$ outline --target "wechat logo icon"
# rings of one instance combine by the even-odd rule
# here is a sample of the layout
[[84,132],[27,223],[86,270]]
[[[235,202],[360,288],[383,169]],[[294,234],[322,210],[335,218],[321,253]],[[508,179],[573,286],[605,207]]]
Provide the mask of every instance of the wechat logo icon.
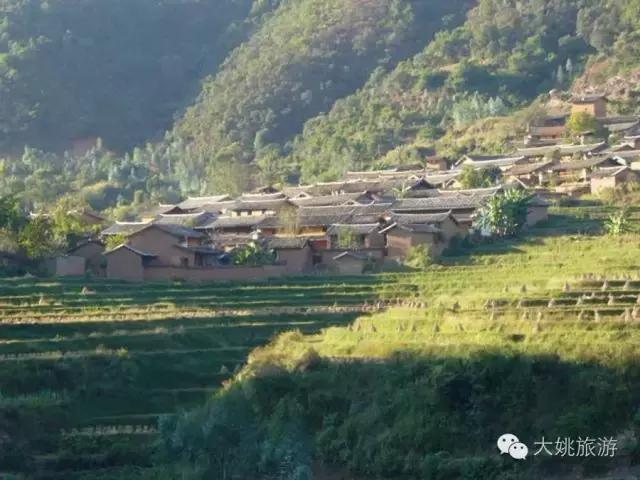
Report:
[[525,444],[520,442],[517,436],[508,433],[500,436],[497,441],[497,446],[501,454],[508,454],[514,459],[518,460],[522,460],[526,459],[528,452],[528,448]]

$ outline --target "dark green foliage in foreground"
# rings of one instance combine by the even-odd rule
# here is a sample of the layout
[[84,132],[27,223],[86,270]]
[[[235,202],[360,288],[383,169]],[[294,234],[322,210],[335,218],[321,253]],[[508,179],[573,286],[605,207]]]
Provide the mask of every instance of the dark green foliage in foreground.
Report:
[[[556,473],[572,467],[572,460],[565,458],[558,462],[536,456],[521,465],[498,454],[494,441],[505,431],[514,432],[531,447],[542,437],[612,436],[633,422],[640,399],[640,369],[632,363],[614,369],[587,363],[565,363],[556,358],[485,354],[466,358],[395,358],[385,363],[313,364],[307,361],[295,373],[267,372],[231,388],[199,410],[162,423],[163,442],[167,457],[201,473],[199,478],[270,478],[274,475],[310,470],[314,458],[330,465],[339,464],[364,478],[505,479],[541,478],[552,467]],[[611,459],[582,459],[578,461],[589,473],[610,465]],[[637,445],[629,444],[622,448],[635,459]]]

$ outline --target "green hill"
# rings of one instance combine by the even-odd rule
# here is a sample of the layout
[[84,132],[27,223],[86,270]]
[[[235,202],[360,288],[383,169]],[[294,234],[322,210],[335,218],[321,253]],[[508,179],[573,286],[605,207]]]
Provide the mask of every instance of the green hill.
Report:
[[256,160],[266,180],[272,182],[288,172],[280,158],[285,151],[287,142],[300,132],[305,121],[324,111],[328,111],[336,100],[357,90],[376,67],[389,68],[398,60],[418,51],[437,30],[460,21],[469,2],[460,0],[450,2],[417,0],[369,1],[351,0],[302,0],[283,4],[248,41],[231,54],[218,74],[205,82],[201,96],[176,126],[175,135],[189,146],[191,154],[202,155],[209,160],[207,172],[213,184],[209,187],[220,191],[229,181],[219,173]]
[[[613,239],[597,234],[605,211],[598,207],[556,210],[547,225],[532,230],[530,238],[483,245],[445,258],[443,264],[411,277],[417,289],[402,306],[372,315],[361,316],[348,326],[334,326],[310,335],[297,332],[284,333],[266,347],[253,350],[243,371],[204,406],[161,423],[163,454],[174,463],[174,472],[200,478],[323,478],[327,470],[340,478],[420,479],[529,480],[544,478],[620,478],[607,473],[639,464],[638,407],[640,400],[638,358],[640,280],[637,275],[638,234]],[[613,456],[560,456],[556,448],[557,438],[615,438],[618,452]],[[495,440],[506,431],[515,434],[530,447],[528,461],[518,462],[498,453]],[[544,438],[553,442],[551,455],[534,456],[534,444]]]
[[[175,201],[180,194],[235,192],[261,184],[335,179],[348,170],[415,161],[426,146],[454,156],[464,152],[494,152],[509,148],[505,141],[518,136],[531,117],[540,114],[538,98],[553,88],[582,90],[590,86],[611,91],[618,113],[637,113],[639,84],[637,2],[633,0],[541,0],[532,2],[487,0],[408,0],[290,1],[243,0],[162,2],[158,0],[136,0],[124,3],[83,0],[72,8],[65,1],[7,0],[0,8],[0,147],[12,154],[0,164],[6,176],[0,184],[0,195],[31,190],[43,206],[68,191],[101,209],[134,201],[139,204]],[[102,147],[89,154],[60,155],[78,140],[102,136]],[[40,188],[44,171],[56,177],[57,188]],[[27,150],[21,159],[18,153],[26,143],[46,151]],[[83,172],[69,179],[68,172]]]
[[244,40],[278,2],[243,0],[190,0],[171,2],[156,0],[83,0],[75,2],[60,0],[7,0],[0,4],[0,143],[3,152],[21,148],[23,144],[49,149],[69,148],[72,141],[89,137],[102,137],[110,148],[122,150],[162,137],[165,130],[171,128],[174,114],[194,100],[202,77],[215,71],[231,49]]
[[[482,0],[469,13],[466,22],[460,27],[440,32],[418,55],[401,63],[395,70],[387,74],[377,73],[354,95],[338,101],[329,113],[308,121],[301,136],[293,143],[292,156],[301,169],[304,180],[335,179],[350,169],[366,169],[380,161],[388,151],[405,144],[435,145],[441,136],[454,128],[458,129],[483,118],[503,115],[527,105],[537,96],[554,88],[567,88],[582,72],[586,63],[603,56],[617,59],[609,75],[619,67],[632,65],[637,23],[631,2],[607,2],[562,0],[531,2]],[[502,145],[491,145],[498,152]]]

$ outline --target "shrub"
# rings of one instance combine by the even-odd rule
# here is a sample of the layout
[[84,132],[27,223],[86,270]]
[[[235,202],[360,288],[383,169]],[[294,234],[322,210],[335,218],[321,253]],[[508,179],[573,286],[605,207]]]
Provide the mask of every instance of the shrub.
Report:
[[274,252],[265,248],[257,242],[252,242],[248,244],[237,248],[233,252],[233,260],[235,265],[250,266],[254,266],[269,265],[274,263],[276,258]]
[[418,245],[412,247],[409,252],[405,261],[405,264],[410,267],[421,270],[425,270],[430,267],[433,263],[433,259],[431,254],[431,250],[430,246],[426,244]]
[[605,223],[605,230],[609,236],[619,236],[630,232],[630,221],[629,214],[628,210],[624,209],[609,216]]
[[458,180],[461,186],[466,189],[483,188],[490,187],[495,184],[501,175],[501,171],[497,168],[481,169],[476,169],[468,165],[463,168]]

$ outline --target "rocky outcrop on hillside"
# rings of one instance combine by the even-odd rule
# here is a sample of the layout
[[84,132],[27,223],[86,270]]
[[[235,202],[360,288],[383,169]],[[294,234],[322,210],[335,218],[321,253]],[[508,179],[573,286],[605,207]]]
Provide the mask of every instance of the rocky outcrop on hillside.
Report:
[[571,90],[574,95],[581,95],[599,93],[607,95],[612,105],[623,113],[631,113],[630,110],[637,110],[640,105],[640,68],[621,74],[611,74],[612,68],[605,62],[598,62],[590,66],[580,78],[576,80]]

